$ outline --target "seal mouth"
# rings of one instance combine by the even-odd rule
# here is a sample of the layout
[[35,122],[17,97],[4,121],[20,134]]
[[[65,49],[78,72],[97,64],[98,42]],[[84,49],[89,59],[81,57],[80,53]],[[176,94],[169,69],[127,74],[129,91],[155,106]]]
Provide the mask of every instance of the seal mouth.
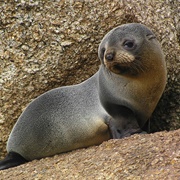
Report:
[[108,69],[116,74],[124,74],[130,71],[130,64],[128,63],[124,63],[112,62],[114,63],[110,63],[106,64],[106,66]]

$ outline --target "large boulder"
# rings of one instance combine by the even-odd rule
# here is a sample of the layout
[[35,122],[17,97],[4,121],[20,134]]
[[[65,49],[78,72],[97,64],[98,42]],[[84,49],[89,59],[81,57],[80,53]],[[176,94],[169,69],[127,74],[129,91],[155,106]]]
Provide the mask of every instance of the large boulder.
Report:
[[166,58],[168,73],[168,79],[166,89],[162,98],[148,125],[150,132],[165,130],[179,129],[180,125],[179,114],[180,114],[179,97],[179,78],[180,42],[180,16],[178,8],[180,4],[178,0],[154,1],[133,0],[123,1],[100,1],[102,0],[78,1],[73,0],[65,1],[29,1],[20,0],[16,1],[4,1],[0,2],[0,97],[0,159],[4,156],[5,150],[5,145],[9,134],[15,122],[25,107],[37,96],[50,89],[60,86],[78,83],[88,78],[98,70],[99,62],[97,55],[97,48],[102,38],[108,31],[114,27],[124,23],[137,22],[145,24],[155,32],[162,45]]

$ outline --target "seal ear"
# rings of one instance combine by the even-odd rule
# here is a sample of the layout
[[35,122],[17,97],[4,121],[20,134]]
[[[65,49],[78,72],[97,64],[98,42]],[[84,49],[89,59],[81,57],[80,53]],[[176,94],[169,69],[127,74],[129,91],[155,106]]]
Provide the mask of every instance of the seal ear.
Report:
[[149,39],[147,40],[156,39],[156,36],[153,34],[148,34],[145,36]]

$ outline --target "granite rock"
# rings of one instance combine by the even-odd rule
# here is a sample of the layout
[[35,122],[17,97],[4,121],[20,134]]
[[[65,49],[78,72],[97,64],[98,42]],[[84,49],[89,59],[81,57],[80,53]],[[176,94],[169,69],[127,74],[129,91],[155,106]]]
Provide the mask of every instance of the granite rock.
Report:
[[5,145],[9,134],[18,117],[26,106],[36,97],[50,89],[61,86],[79,83],[91,76],[98,70],[99,62],[97,55],[97,48],[102,38],[108,31],[114,27],[124,23],[137,22],[145,24],[154,31],[161,43],[165,54],[168,72],[168,79],[166,88],[164,94],[153,115],[149,124],[150,128],[150,132],[165,130],[171,130],[180,128],[180,101],[179,97],[180,77],[179,71],[180,67],[180,4],[179,0],[168,0],[164,1],[156,0],[152,1],[134,0],[121,1],[117,0],[62,0],[47,1],[37,0],[26,1],[24,0],[6,0],[0,2],[0,101],[0,159],[5,155]]

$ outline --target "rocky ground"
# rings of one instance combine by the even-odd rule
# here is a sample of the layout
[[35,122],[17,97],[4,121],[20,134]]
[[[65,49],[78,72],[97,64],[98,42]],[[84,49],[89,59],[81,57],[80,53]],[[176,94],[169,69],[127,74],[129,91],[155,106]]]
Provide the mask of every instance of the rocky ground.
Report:
[[152,134],[134,135],[127,138],[116,140],[110,140],[98,146],[88,147],[90,148],[76,150],[71,152],[39,160],[35,160],[26,164],[13,168],[1,171],[0,172],[0,179],[5,180],[12,180],[16,179],[21,180],[26,179],[33,180],[70,179],[79,179],[77,180],[85,179],[89,180],[96,179],[114,179],[147,180],[180,180],[180,128],[179,130],[167,132],[160,132]]

